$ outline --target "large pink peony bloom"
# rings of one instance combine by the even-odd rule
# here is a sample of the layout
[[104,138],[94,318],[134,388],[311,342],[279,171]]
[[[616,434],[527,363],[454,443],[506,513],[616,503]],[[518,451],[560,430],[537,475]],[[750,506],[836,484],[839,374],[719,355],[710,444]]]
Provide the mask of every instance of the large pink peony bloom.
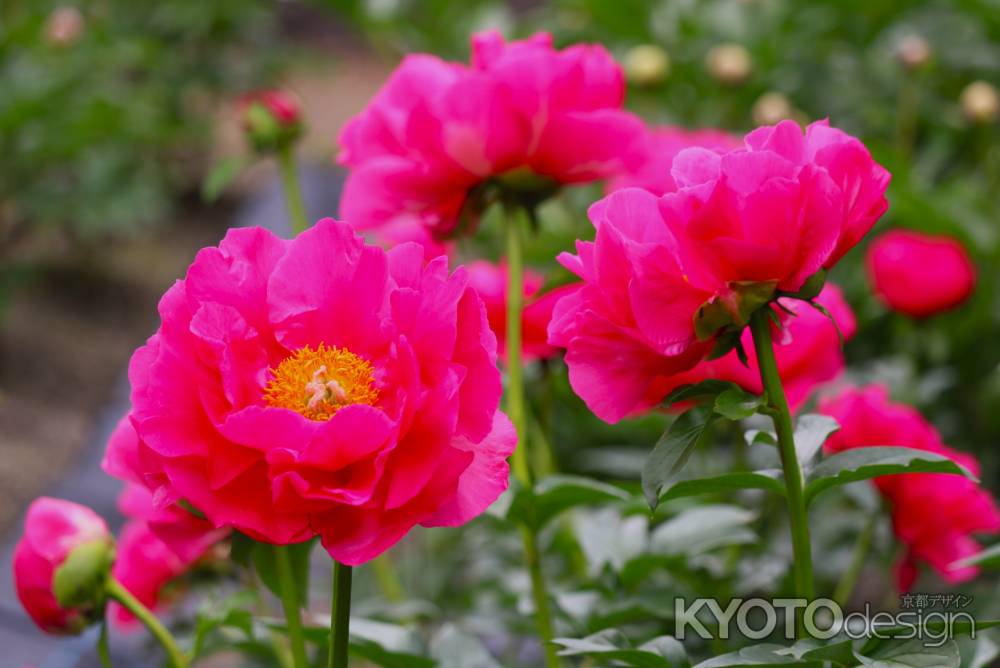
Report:
[[963,245],[955,239],[905,230],[892,230],[878,237],[869,246],[866,257],[866,269],[877,296],[890,308],[914,317],[925,317],[957,306],[966,300],[975,288],[976,270]]
[[578,256],[564,254],[559,261],[584,280],[584,287],[558,302],[549,331],[550,343],[566,348],[572,387],[599,417],[612,422],[658,401],[674,375],[692,368],[710,351],[714,336],[726,327],[744,327],[751,312],[780,291],[794,293],[859,240],[886,208],[884,192],[890,178],[857,140],[823,123],[814,123],[804,132],[791,121],[753,131],[745,139],[746,148],[722,153],[700,147],[679,151],[671,169],[677,189],[660,197],[636,188],[619,189],[592,206],[589,214],[597,230],[594,242],[577,242]]
[[[946,582],[957,583],[971,579],[979,571],[973,567],[955,567],[953,562],[977,554],[981,548],[970,536],[975,533],[997,533],[1000,529],[1000,511],[990,494],[975,482],[962,476],[947,474],[906,474],[878,478],[873,481],[891,506],[895,534],[909,549],[898,569],[898,584],[901,591],[909,590],[916,578],[918,561],[928,563]],[[953,450],[943,443],[937,431],[912,407],[891,402],[885,386],[874,385],[859,389],[852,388],[820,403],[820,411],[836,418],[842,428],[830,437],[825,446],[830,453],[857,447],[892,445],[914,448],[948,456],[977,476],[979,472],[978,462],[970,455]]]
[[[801,300],[781,299],[782,306],[792,312],[794,316],[778,311],[785,329],[775,340],[775,356],[788,402],[793,411],[798,410],[821,384],[837,378],[843,371],[845,364],[840,337],[851,338],[856,330],[856,322],[853,312],[835,285],[827,284],[815,301],[827,309],[837,326],[825,315]],[[736,383],[748,391],[758,394],[763,390],[750,330],[744,330],[740,339],[750,365],[743,365],[735,350],[717,359],[703,361],[690,370],[670,377],[660,391],[664,395],[682,385],[710,379],[717,379]]]
[[724,131],[712,129],[691,130],[669,126],[647,130],[636,156],[626,165],[624,170],[608,182],[609,191],[629,187],[638,187],[659,195],[675,191],[678,187],[671,173],[673,161],[677,154],[684,149],[699,147],[722,153],[742,147],[740,139]]
[[[526,362],[553,357],[559,350],[547,342],[547,330],[555,304],[561,297],[576,289],[571,286],[559,287],[540,294],[545,277],[527,269],[524,274],[524,307],[522,313],[522,357]],[[471,285],[477,292],[485,304],[488,320],[498,342],[498,351],[501,356],[505,356],[506,327],[507,323],[507,286],[508,274],[506,268],[483,260],[477,260],[467,265]]]
[[501,387],[496,362],[496,341],[488,325],[484,308],[462,268],[449,275],[444,256],[426,263],[421,247],[405,243],[388,252],[364,244],[348,225],[326,219],[289,242],[261,229],[233,229],[218,247],[203,248],[188,271],[160,300],[161,329],[134,355],[130,367],[133,409],[129,418],[139,438],[135,472],[152,491],[158,508],[187,500],[218,527],[230,526],[261,540],[282,544],[301,541],[318,534],[332,557],[345,564],[362,564],[389,548],[415,525],[457,525],[479,514],[507,487],[507,459],[517,440],[511,424],[498,409]]
[[[45,632],[56,634],[77,634],[99,618],[103,611],[94,601],[81,601],[80,605],[63,606],[57,599],[54,581],[57,572],[75,550],[93,544],[101,544],[108,568],[113,554],[113,540],[104,521],[90,509],[72,502],[42,496],[31,503],[26,516],[24,535],[15,547],[13,558],[13,572],[18,598],[33,621]],[[98,585],[104,581],[98,563],[93,574]]]
[[351,169],[341,201],[341,216],[363,227],[426,225],[440,238],[452,232],[471,190],[497,176],[508,175],[557,184],[587,182],[618,172],[641,135],[641,121],[621,109],[625,92],[622,71],[602,46],[583,45],[555,51],[549,34],[539,34],[527,40],[506,43],[496,30],[473,35],[471,65],[449,63],[425,54],[407,56],[367,108],[346,125],[340,136],[340,162]]

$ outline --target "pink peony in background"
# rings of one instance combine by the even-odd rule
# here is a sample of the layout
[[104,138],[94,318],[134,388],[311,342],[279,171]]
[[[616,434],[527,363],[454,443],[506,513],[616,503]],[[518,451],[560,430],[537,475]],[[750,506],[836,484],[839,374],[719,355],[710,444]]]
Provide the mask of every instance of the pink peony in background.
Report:
[[959,305],[969,298],[975,287],[976,270],[964,246],[957,240],[942,236],[934,236],[907,230],[891,230],[876,238],[868,248],[866,256],[866,269],[876,295],[889,308],[914,317],[926,317]]
[[641,121],[622,109],[625,91],[622,71],[601,45],[578,45],[556,51],[548,33],[508,43],[494,30],[473,35],[471,65],[451,63],[425,53],[407,56],[365,110],[346,125],[340,136],[340,162],[350,169],[341,204],[341,217],[365,228],[423,224],[439,238],[452,234],[471,190],[493,178],[506,174],[538,185],[588,182],[620,172],[642,133]]
[[[902,591],[908,591],[916,581],[918,563],[928,563],[946,582],[957,583],[974,578],[978,571],[976,567],[955,567],[954,562],[978,553],[981,547],[971,536],[976,533],[1000,533],[1000,511],[990,493],[972,480],[961,475],[921,473],[886,476],[875,479],[874,483],[891,507],[893,526],[897,537],[907,548],[907,553],[897,567],[898,588]],[[820,403],[820,411],[835,418],[842,427],[824,445],[829,453],[857,447],[894,445],[924,450],[947,456],[978,476],[980,466],[973,456],[952,449],[943,443],[936,429],[913,407],[890,402],[887,387],[871,385],[864,388],[850,388]]]
[[[547,330],[555,304],[562,296],[574,290],[572,286],[560,287],[540,293],[545,277],[527,269],[524,274],[524,307],[522,313],[522,357],[525,362],[552,357],[559,351],[547,342]],[[467,264],[470,284],[484,301],[490,326],[497,338],[499,356],[505,357],[507,315],[507,284],[508,276],[506,267],[483,260],[478,260]]]
[[34,622],[45,632],[56,634],[76,634],[98,619],[102,611],[89,606],[65,608],[58,602],[53,589],[53,580],[57,571],[76,548],[99,541],[107,544],[109,553],[113,550],[113,539],[104,520],[90,509],[72,502],[42,496],[30,504],[26,517],[24,533],[13,552],[13,573],[18,598]]
[[132,474],[152,491],[157,510],[184,500],[202,512],[215,527],[232,527],[260,540],[281,544],[299,542],[318,534],[334,559],[355,566],[387,550],[415,525],[458,525],[481,513],[507,487],[507,461],[517,439],[508,420],[498,409],[501,387],[496,361],[496,341],[488,325],[485,310],[462,267],[449,275],[445,256],[426,262],[421,247],[404,243],[388,252],[364,244],[348,225],[325,219],[290,242],[261,229],[232,229],[219,246],[203,249],[182,279],[165,294],[160,305],[161,327],[131,360],[132,410],[129,419],[138,437]]
[[[853,312],[837,286],[829,282],[815,301],[825,308],[836,322],[836,327],[827,316],[803,301],[791,299],[781,299],[781,305],[795,315],[791,315],[781,310],[777,311],[785,329],[774,336],[776,361],[790,408],[794,412],[802,406],[819,386],[840,376],[846,366],[840,336],[850,339],[856,331],[856,321]],[[657,390],[664,396],[678,387],[711,379],[733,382],[750,392],[760,394],[763,390],[750,330],[743,330],[741,341],[750,366],[742,364],[735,350],[717,359],[703,361],[689,371],[669,377],[663,387]]]
[[744,326],[749,312],[777,291],[795,292],[857,242],[887,207],[884,195],[890,177],[858,140],[821,122],[810,125],[805,133],[792,121],[756,130],[745,137],[746,148],[721,153],[701,147],[679,151],[671,168],[677,190],[659,197],[638,188],[619,189],[592,206],[589,215],[596,229],[595,242],[577,241],[577,255],[563,254],[559,261],[584,281],[583,287],[558,302],[549,331],[551,344],[567,348],[566,360],[573,389],[600,418],[612,422],[657,403],[674,375],[691,369],[710,352],[713,336],[725,325]]
[[627,187],[638,187],[649,191],[657,195],[675,191],[677,187],[671,172],[673,161],[678,153],[687,148],[700,147],[721,153],[743,147],[740,139],[730,133],[713,129],[689,130],[678,127],[665,126],[646,130],[639,150],[623,171],[610,180],[608,186],[609,190],[615,190]]

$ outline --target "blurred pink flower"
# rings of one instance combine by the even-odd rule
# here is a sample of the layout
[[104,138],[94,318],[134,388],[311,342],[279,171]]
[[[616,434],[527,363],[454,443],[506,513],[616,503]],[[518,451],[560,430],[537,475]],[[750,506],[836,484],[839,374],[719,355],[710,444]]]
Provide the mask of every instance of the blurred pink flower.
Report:
[[891,230],[878,237],[869,246],[866,257],[866,268],[877,297],[890,308],[913,317],[929,316],[960,305],[972,294],[976,281],[976,270],[964,246],[956,240],[948,237],[929,235],[907,230]]
[[740,139],[724,131],[713,129],[689,130],[683,128],[666,126],[647,130],[637,156],[631,160],[624,170],[609,181],[608,190],[615,190],[627,187],[639,187],[658,195],[674,191],[678,188],[671,172],[673,161],[678,153],[687,148],[700,147],[721,153],[743,147]]
[[[525,362],[551,357],[557,354],[558,349],[547,342],[547,330],[555,303],[564,295],[574,290],[574,286],[564,286],[540,293],[544,280],[544,276],[527,269],[524,274],[524,307],[522,313],[522,355]],[[507,287],[508,273],[506,267],[483,260],[468,263],[470,286],[475,289],[484,302],[490,326],[497,338],[499,355],[505,358],[505,350],[507,315]]]
[[[785,330],[775,338],[775,354],[780,374],[789,405],[796,412],[820,385],[836,378],[843,372],[845,362],[840,339],[840,333],[847,340],[856,332],[856,322],[853,312],[837,286],[828,283],[815,301],[826,308],[838,325],[833,324],[827,316],[801,300],[782,299],[781,304],[795,315],[777,311]],[[717,379],[736,383],[748,391],[758,394],[763,390],[750,330],[744,330],[740,340],[750,362],[748,366],[740,361],[735,350],[717,359],[702,361],[691,370],[669,377],[657,393],[665,395],[684,384],[696,383],[708,379]]]
[[132,408],[129,418],[139,438],[133,473],[152,491],[157,509],[184,500],[202,512],[214,526],[235,528],[259,540],[281,544],[299,542],[318,534],[332,557],[345,564],[362,564],[394,545],[413,526],[459,525],[482,512],[507,487],[507,461],[517,439],[511,425],[498,408],[501,389],[494,338],[483,307],[462,267],[449,275],[445,256],[426,262],[421,247],[405,243],[388,252],[367,245],[347,225],[326,219],[289,242],[261,229],[232,229],[218,247],[203,248],[188,271],[161,299],[161,329],[131,358]]
[[553,48],[550,34],[539,34],[526,40],[506,43],[497,31],[473,35],[471,65],[449,63],[427,54],[408,55],[366,109],[346,125],[339,138],[341,163],[350,169],[341,204],[341,216],[360,228],[402,224],[427,226],[439,239],[453,233],[471,190],[497,177],[508,177],[523,187],[545,189],[565,183],[580,183],[605,178],[620,170],[641,134],[641,121],[621,109],[625,90],[622,71],[601,45],[576,45],[560,51]]
[[[954,562],[979,553],[980,547],[970,536],[975,533],[997,533],[1000,529],[1000,511],[990,493],[972,480],[961,475],[943,474],[904,474],[876,478],[874,483],[891,506],[894,529],[898,539],[907,546],[908,552],[897,567],[898,587],[904,592],[914,585],[917,574],[916,563],[925,562],[949,583],[963,582],[976,576],[978,569],[974,567],[955,567]],[[820,411],[835,418],[842,427],[825,443],[825,449],[832,453],[858,447],[875,446],[901,446],[923,450],[947,456],[978,476],[979,464],[971,455],[953,450],[944,444],[935,428],[913,407],[890,402],[887,387],[871,385],[864,388],[851,388],[820,402]]]
[[[13,552],[13,574],[18,597],[26,611],[39,628],[48,633],[57,634],[77,634],[100,619],[103,612],[103,585],[114,554],[114,542],[103,519],[89,508],[68,501],[41,496],[30,504],[26,517],[24,533]],[[78,548],[86,548],[100,543],[97,561],[91,563],[93,572],[80,571],[77,576],[80,581],[73,584],[85,595],[90,586],[95,587],[92,599],[65,606],[58,601],[55,586],[55,578],[60,568]]]

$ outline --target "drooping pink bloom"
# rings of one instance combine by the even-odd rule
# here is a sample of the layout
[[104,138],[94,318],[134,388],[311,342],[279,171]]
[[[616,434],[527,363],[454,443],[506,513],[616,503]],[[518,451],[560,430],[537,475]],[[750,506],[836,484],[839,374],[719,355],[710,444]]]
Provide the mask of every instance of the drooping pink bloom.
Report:
[[566,348],[572,387],[598,416],[612,422],[662,399],[661,389],[673,382],[670,377],[694,367],[709,351],[720,329],[746,326],[749,314],[780,291],[794,293],[856,243],[886,207],[884,192],[890,178],[859,141],[823,122],[811,124],[805,133],[791,121],[753,131],[745,139],[746,148],[721,153],[703,148],[687,148],[676,155],[671,171],[678,190],[659,196],[633,187],[616,191],[591,207],[590,217],[598,231],[594,242],[577,242],[578,257],[564,254],[559,261],[584,280],[584,287],[559,301],[550,328],[550,343]]
[[[856,331],[856,322],[853,312],[835,285],[827,284],[815,301],[830,313],[837,326],[826,316],[802,300],[780,299],[782,306],[792,312],[793,316],[778,310],[784,329],[774,340],[777,364],[789,405],[796,412],[820,385],[841,375],[845,365],[840,336],[850,339]],[[750,331],[744,329],[741,342],[748,359],[748,366],[741,363],[735,350],[717,359],[702,361],[691,370],[669,377],[661,390],[664,396],[681,385],[696,383],[709,379],[717,379],[736,383],[747,391],[759,394],[762,388],[756,356]]]
[[[980,547],[971,535],[978,533],[996,534],[1000,529],[1000,511],[990,493],[972,480],[961,475],[943,474],[905,474],[875,478],[875,484],[892,508],[892,519],[896,536],[907,548],[907,553],[897,568],[898,585],[901,591],[907,591],[915,582],[918,562],[927,563],[947,582],[956,583],[972,579],[979,571],[974,567],[956,567],[955,562],[979,553]],[[852,388],[819,403],[821,412],[833,416],[842,427],[824,444],[827,452],[839,452],[850,448],[872,446],[900,446],[929,451],[949,457],[978,477],[980,465],[971,455],[953,450],[943,443],[937,430],[913,407],[890,402],[887,388],[878,384],[859,389]]]
[[425,225],[441,238],[452,234],[472,189],[505,174],[538,186],[586,182],[607,177],[620,170],[641,136],[641,121],[621,109],[625,91],[622,71],[601,45],[578,45],[556,51],[548,33],[508,43],[494,30],[473,35],[471,65],[446,62],[427,54],[408,55],[366,109],[347,124],[339,137],[341,163],[350,169],[341,203],[341,216],[365,228],[397,224]]
[[[24,534],[15,548],[13,559],[13,574],[18,597],[26,611],[39,628],[48,633],[57,634],[76,634],[98,620],[104,611],[99,601],[103,599],[103,583],[114,553],[114,542],[104,521],[89,508],[67,501],[42,496],[31,503],[26,516]],[[91,584],[96,587],[93,598],[68,605],[61,604],[57,596],[55,582],[56,574],[70,556],[78,549],[86,549],[99,545],[90,569],[78,572],[76,585],[84,595]]]
[[876,295],[889,308],[914,317],[926,317],[958,306],[968,298],[975,288],[976,270],[964,246],[958,241],[949,237],[929,235],[909,230],[891,230],[878,237],[869,246],[866,257],[866,269]]
[[215,527],[232,527],[263,541],[286,544],[319,535],[330,554],[341,563],[357,565],[387,550],[414,526],[460,525],[483,511],[507,487],[508,457],[517,440],[511,424],[498,409],[501,388],[494,340],[484,309],[462,268],[449,275],[445,256],[426,262],[420,246],[404,243],[388,252],[367,245],[345,224],[326,219],[289,242],[261,229],[232,229],[218,247],[203,248],[188,271],[160,300],[161,327],[131,360],[132,406],[130,420],[139,438],[134,474],[152,491],[157,508],[185,501],[200,510]]
[[[575,289],[569,285],[540,293],[545,277],[533,271],[527,269],[524,273],[524,307],[522,311],[522,357],[526,362],[547,358],[556,354],[558,349],[547,342],[547,330],[555,304],[561,297]],[[506,267],[479,259],[467,265],[471,285],[483,300],[490,326],[497,338],[499,356],[505,356],[506,327],[507,323],[507,289],[508,273]]]
[[673,161],[678,153],[686,148],[699,147],[722,153],[742,147],[740,139],[724,131],[712,129],[691,130],[669,126],[647,130],[636,157],[629,161],[624,170],[609,181],[608,190],[615,190],[627,187],[638,187],[649,191],[657,195],[675,191],[677,187],[671,172]]

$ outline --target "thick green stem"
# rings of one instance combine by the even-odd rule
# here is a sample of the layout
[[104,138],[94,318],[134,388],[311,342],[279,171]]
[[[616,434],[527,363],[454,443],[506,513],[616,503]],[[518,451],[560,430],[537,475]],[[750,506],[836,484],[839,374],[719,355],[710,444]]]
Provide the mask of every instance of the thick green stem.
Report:
[[277,155],[283,188],[285,195],[293,236],[296,236],[308,227],[308,221],[302,196],[292,144],[280,148]]
[[851,563],[836,586],[833,596],[833,600],[842,607],[848,603],[856,585],[868,554],[871,544],[878,516],[872,513],[858,537],[852,557]]
[[762,383],[767,399],[776,432],[788,499],[791,534],[793,546],[793,569],[796,597],[812,599],[814,593],[811,550],[807,511],[804,499],[802,470],[796,454],[791,416],[776,362],[770,330],[770,306],[756,310],[751,317],[750,325]]
[[[518,207],[508,206],[506,221],[506,257],[508,270],[506,347],[508,380],[507,395],[507,412],[517,433],[519,441],[511,460],[514,476],[528,494],[532,493],[533,479],[529,462],[528,441],[528,428],[525,398],[522,353],[522,320],[524,279],[522,230],[523,224]],[[541,566],[536,533],[532,527],[523,524],[521,531],[526,563],[529,572],[536,619],[536,624],[545,655],[546,668],[557,668],[561,665],[556,648],[552,643],[554,635],[548,592]]]
[[144,625],[163,648],[167,655],[169,664],[173,668],[189,668],[189,660],[181,650],[173,636],[151,611],[137,599],[123,586],[113,578],[109,578],[107,585],[107,593],[110,598],[120,604],[140,621]]
[[294,668],[308,668],[309,664],[305,646],[305,642],[300,610],[300,602],[297,594],[294,574],[292,568],[287,546],[274,546],[275,562],[282,605],[285,615]]
[[350,611],[351,606],[352,568],[338,562],[334,562],[330,639],[329,668],[347,668],[348,664]]
[[97,649],[99,659],[103,668],[113,668],[110,655],[108,633],[108,620],[104,619],[101,624],[100,635],[98,640]]

